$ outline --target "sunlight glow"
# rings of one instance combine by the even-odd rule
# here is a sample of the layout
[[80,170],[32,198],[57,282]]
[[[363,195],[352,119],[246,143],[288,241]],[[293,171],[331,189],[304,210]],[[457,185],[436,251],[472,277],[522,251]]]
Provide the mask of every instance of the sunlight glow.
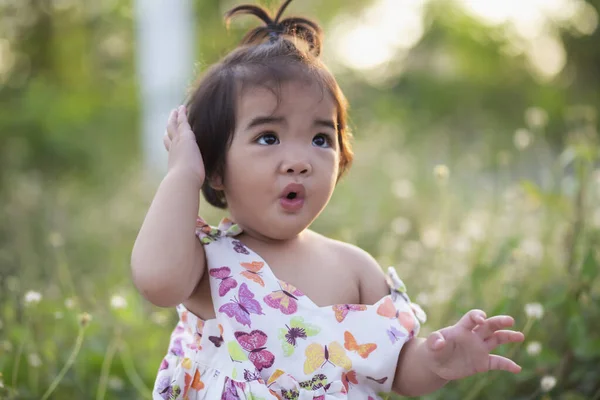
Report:
[[392,59],[398,50],[412,48],[420,39],[424,30],[422,17],[425,0],[379,0],[359,16],[345,16],[333,25],[337,27],[332,34],[333,42],[337,57],[348,67],[361,70],[373,69]]
[[[507,35],[517,53],[525,53],[534,72],[543,79],[550,79],[558,74],[563,68],[566,62],[566,54],[561,41],[552,26],[560,25],[574,30],[584,35],[592,34],[598,27],[598,15],[594,8],[583,0],[455,0],[457,4],[467,12],[489,25],[506,25]],[[424,32],[423,13],[424,7],[429,0],[378,0],[360,15],[344,16],[333,24],[332,43],[337,61],[353,70],[375,71],[393,59],[397,61],[419,42]]]

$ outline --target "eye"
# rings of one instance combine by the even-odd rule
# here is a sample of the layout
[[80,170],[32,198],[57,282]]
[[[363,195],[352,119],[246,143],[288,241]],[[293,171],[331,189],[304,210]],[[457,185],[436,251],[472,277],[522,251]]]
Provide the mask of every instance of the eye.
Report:
[[277,136],[273,133],[265,133],[263,134],[257,138],[256,143],[260,144],[261,145],[265,145],[269,146],[272,145],[279,144],[279,140]]
[[333,142],[330,136],[331,135],[323,134],[317,134],[313,139],[312,141],[313,145],[318,146],[316,147],[321,147],[325,148],[332,147]]

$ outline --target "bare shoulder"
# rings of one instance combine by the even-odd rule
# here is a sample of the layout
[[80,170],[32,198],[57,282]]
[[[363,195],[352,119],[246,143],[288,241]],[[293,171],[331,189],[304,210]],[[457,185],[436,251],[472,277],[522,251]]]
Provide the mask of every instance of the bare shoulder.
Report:
[[335,258],[336,264],[350,272],[357,283],[360,293],[360,302],[363,304],[373,304],[389,293],[389,288],[386,282],[384,273],[377,261],[369,253],[357,246],[351,244],[326,237],[311,231],[311,235],[317,235],[314,238],[323,248]]

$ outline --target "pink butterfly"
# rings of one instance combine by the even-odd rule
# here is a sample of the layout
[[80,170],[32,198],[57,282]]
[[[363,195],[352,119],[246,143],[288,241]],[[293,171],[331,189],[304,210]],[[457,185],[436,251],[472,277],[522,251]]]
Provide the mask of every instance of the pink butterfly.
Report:
[[246,386],[245,382],[239,382],[226,378],[227,380],[224,386],[224,391],[221,398],[223,400],[240,400],[240,397],[238,393],[238,389],[244,392]]
[[304,296],[302,292],[290,284],[282,281],[278,281],[282,289],[275,291],[264,297],[264,300],[267,305],[273,308],[278,309],[284,314],[288,315],[293,314],[297,311],[297,301],[299,296]]
[[211,276],[217,279],[221,280],[218,292],[221,297],[225,295],[229,291],[237,286],[237,281],[231,276],[231,272],[230,268],[223,266],[224,267],[209,269],[210,276]]
[[248,288],[247,283],[241,283],[238,294],[239,300],[235,298],[228,303],[224,304],[219,308],[219,312],[223,312],[229,317],[235,317],[236,321],[251,328],[250,314],[264,315],[260,303],[254,299],[254,295]]
[[242,348],[248,352],[248,358],[260,372],[263,369],[271,367],[274,363],[275,357],[272,353],[267,350],[265,345],[268,338],[264,332],[260,330],[254,330],[249,333],[239,331],[235,333],[236,339]]
[[342,322],[346,317],[350,311],[364,311],[367,309],[367,305],[352,304],[340,304],[332,306],[335,313],[336,319],[338,322]]

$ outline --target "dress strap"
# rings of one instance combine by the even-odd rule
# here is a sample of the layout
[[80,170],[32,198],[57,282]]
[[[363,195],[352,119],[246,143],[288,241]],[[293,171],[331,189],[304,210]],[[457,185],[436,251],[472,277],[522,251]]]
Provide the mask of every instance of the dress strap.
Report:
[[391,292],[392,298],[396,304],[402,300],[409,306],[413,313],[416,318],[421,324],[426,322],[427,318],[426,314],[422,308],[418,304],[411,302],[409,297],[407,293],[406,285],[404,283],[399,277],[396,270],[393,266],[389,266],[387,271],[386,280]]

